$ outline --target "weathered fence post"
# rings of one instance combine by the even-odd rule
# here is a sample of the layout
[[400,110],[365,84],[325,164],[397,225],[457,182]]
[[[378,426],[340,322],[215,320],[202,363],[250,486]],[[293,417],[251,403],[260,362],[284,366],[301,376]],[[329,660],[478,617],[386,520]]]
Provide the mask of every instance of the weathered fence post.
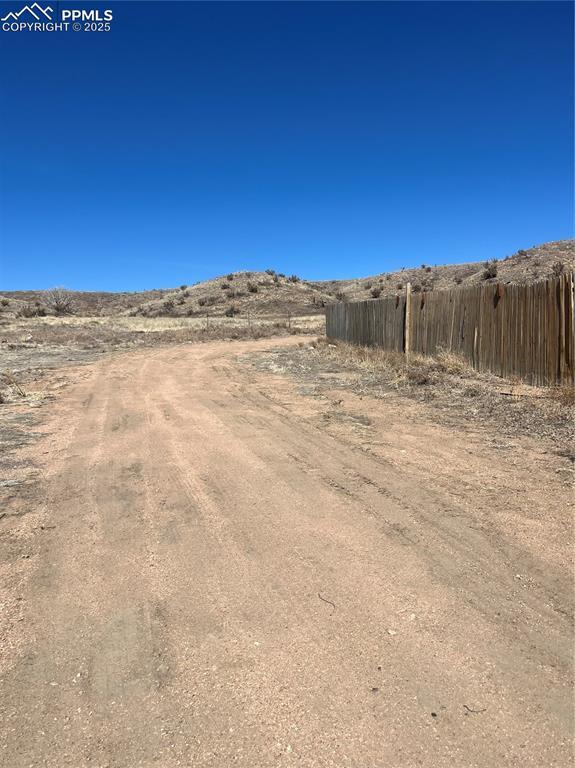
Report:
[[409,364],[410,343],[411,309],[411,284],[409,281],[406,286],[406,297],[404,327],[404,347],[406,359],[406,364]]

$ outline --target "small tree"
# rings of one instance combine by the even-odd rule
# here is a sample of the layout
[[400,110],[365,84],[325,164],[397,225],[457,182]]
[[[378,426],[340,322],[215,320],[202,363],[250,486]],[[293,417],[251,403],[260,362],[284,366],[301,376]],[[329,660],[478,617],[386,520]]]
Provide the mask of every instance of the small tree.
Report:
[[62,287],[56,287],[47,291],[45,297],[45,303],[49,309],[53,311],[57,315],[70,314],[73,312],[74,306],[73,296],[72,292]]

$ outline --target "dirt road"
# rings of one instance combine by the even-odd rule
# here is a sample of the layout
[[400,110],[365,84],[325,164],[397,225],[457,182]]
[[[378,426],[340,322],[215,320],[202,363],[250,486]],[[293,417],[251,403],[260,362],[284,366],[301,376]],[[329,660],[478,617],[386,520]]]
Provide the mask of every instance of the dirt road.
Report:
[[328,399],[307,397],[287,378],[257,372],[235,357],[277,342],[192,345],[117,355],[80,370],[74,383],[50,406],[43,437],[28,449],[40,474],[32,491],[22,497],[20,512],[1,519],[5,625],[0,704],[3,738],[0,763],[8,768],[46,766],[84,768],[275,766],[436,767],[569,766],[574,717],[571,698],[571,519],[564,502],[570,497],[554,472],[552,459],[533,445],[518,443],[496,453],[486,437],[433,424],[419,406],[341,396],[336,412]]

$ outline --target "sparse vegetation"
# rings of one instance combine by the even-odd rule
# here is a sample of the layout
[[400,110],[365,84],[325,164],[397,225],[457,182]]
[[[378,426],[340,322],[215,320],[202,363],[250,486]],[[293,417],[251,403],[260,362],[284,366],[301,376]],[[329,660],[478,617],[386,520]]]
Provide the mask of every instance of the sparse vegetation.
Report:
[[486,261],[484,265],[485,268],[482,274],[482,278],[485,280],[493,279],[497,276],[498,272],[498,267],[495,259],[491,261]]
[[252,282],[248,282],[247,287],[249,293],[254,293],[252,294],[258,293],[259,290],[258,285]]
[[45,305],[57,315],[72,314],[74,307],[74,300],[72,292],[62,287],[56,287],[45,292]]
[[377,299],[381,296],[382,290],[380,287],[373,287],[370,292],[371,296],[373,299]]
[[[375,287],[381,287],[380,297],[396,296],[399,291],[404,291],[408,281],[413,285],[421,285],[421,292],[435,291],[488,282],[493,278],[484,278],[483,274],[487,267],[480,263],[447,265],[436,267],[423,263],[418,266],[376,276],[335,281],[309,282],[300,279],[294,291],[293,275],[287,278],[271,269],[266,272],[236,272],[210,280],[169,290],[156,289],[146,292],[118,294],[70,292],[73,303],[73,315],[94,316],[125,313],[151,317],[168,314],[173,317],[186,316],[190,305],[197,311],[203,307],[214,306],[216,315],[222,315],[232,299],[243,315],[247,310],[267,313],[307,312],[311,306],[320,314],[324,306],[334,299],[349,301],[371,299],[370,290]],[[524,251],[524,256],[497,263],[497,281],[523,283],[558,274],[572,270],[575,264],[575,244],[571,241],[558,241]],[[10,315],[18,315],[25,304],[40,304],[51,315],[58,313],[48,305],[46,291],[25,291],[21,292],[4,292],[0,299],[3,319]],[[162,304],[169,299],[174,301],[174,307],[166,309]],[[258,295],[248,287],[248,282],[258,287]],[[226,296],[233,286],[234,295]],[[64,310],[59,310],[63,315],[70,314]],[[249,297],[249,301],[242,299],[244,295]],[[234,280],[227,279],[231,274]]]
[[175,308],[175,304],[174,300],[170,299],[168,299],[164,301],[162,305],[162,309],[165,314],[171,314]]
[[40,305],[36,304],[25,304],[19,309],[18,314],[19,317],[31,318],[32,317],[41,317],[46,316],[46,309]]

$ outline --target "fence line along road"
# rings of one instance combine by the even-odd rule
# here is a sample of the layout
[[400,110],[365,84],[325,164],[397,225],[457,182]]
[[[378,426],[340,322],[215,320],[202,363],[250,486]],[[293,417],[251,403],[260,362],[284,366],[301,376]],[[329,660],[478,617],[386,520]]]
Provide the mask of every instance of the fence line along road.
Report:
[[406,295],[374,300],[331,304],[326,309],[326,332],[328,337],[366,346],[377,346],[387,350],[411,352],[430,356],[441,349],[455,352],[467,358],[476,370],[493,372],[504,377],[518,377],[533,385],[555,385],[574,381],[575,338],[574,333],[574,275],[569,273],[527,285],[489,284],[436,292],[412,294],[408,287]]

